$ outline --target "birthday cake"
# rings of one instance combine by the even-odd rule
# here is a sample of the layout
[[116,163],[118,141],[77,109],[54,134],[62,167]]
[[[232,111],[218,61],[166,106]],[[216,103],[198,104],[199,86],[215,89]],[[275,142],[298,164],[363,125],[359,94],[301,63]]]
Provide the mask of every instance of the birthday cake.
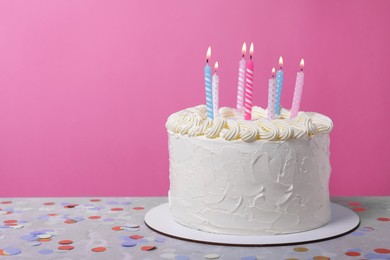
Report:
[[255,106],[252,109],[251,120],[245,120],[233,108],[220,108],[218,117],[212,120],[208,118],[205,104],[176,112],[170,116],[166,124],[169,140],[170,176],[169,205],[171,213],[176,222],[191,228],[213,233],[241,235],[266,235],[283,234],[306,231],[326,224],[330,219],[330,206],[328,185],[331,169],[329,158],[329,134],[333,127],[332,121],[326,116],[311,112],[301,112],[290,120],[290,110],[282,109],[278,118],[271,120],[267,119],[267,111]]

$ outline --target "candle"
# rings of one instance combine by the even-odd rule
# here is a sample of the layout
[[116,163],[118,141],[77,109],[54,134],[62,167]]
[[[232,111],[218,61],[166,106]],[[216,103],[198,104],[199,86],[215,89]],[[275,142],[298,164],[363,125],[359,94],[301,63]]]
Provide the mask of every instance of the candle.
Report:
[[218,66],[218,62],[215,62],[214,69],[214,74],[212,78],[212,88],[213,106],[214,118],[217,118],[218,114],[218,100],[219,94],[218,96],[219,86],[219,77],[217,74]]
[[279,63],[280,69],[277,71],[276,76],[276,95],[275,112],[276,116],[279,116],[280,114],[280,108],[281,108],[280,104],[281,96],[283,82],[284,76],[283,78],[283,73],[282,69],[283,65],[283,59],[281,56],[279,59]]
[[275,72],[275,68],[272,68],[272,76],[269,80],[268,102],[267,114],[268,118],[269,119],[273,119],[275,116],[275,112],[276,86]]
[[253,88],[254,68],[254,64],[252,60],[252,56],[254,51],[253,43],[251,43],[250,50],[250,60],[248,63],[246,67],[246,77],[245,98],[245,120],[251,120],[252,107],[253,97]]
[[245,83],[245,74],[246,64],[245,60],[246,48],[246,43],[244,42],[242,46],[242,57],[240,61],[239,62],[238,83],[237,102],[237,110],[240,114],[242,112],[243,108],[244,101]]
[[290,118],[292,118],[296,117],[299,111],[300,103],[302,95],[303,88],[304,82],[304,72],[303,74],[304,61],[305,60],[301,59],[300,66],[301,69],[300,70],[297,74],[295,87],[293,101],[292,105]]
[[204,68],[205,85],[206,101],[207,113],[207,117],[212,120],[214,119],[213,108],[212,88],[212,73],[211,68],[208,63],[209,60],[211,55],[211,47],[209,46],[207,51],[206,58],[206,64]]

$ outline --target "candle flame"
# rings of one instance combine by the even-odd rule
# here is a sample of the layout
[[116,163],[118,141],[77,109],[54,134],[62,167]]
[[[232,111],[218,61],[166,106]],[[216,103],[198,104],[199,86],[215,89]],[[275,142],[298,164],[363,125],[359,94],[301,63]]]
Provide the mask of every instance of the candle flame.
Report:
[[304,59],[302,58],[300,62],[300,67],[302,71],[304,67]]
[[242,46],[242,55],[244,56],[246,53],[246,49],[247,49],[245,41]]
[[250,46],[250,56],[252,56],[254,51],[254,48],[253,41]]
[[218,62],[219,61],[215,62],[214,68],[215,72],[218,70]]
[[211,55],[211,47],[209,45],[207,52],[206,57],[207,63],[209,59],[210,59]]
[[276,76],[275,75],[275,67],[273,67],[272,70],[272,77]]
[[279,65],[281,69],[283,66],[283,59],[281,55],[279,59]]

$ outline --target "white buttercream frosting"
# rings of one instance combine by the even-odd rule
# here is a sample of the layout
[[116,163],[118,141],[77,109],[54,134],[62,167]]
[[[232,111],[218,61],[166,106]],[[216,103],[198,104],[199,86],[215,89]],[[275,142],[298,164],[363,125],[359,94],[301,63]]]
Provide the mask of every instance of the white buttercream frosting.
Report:
[[256,140],[281,141],[292,139],[297,139],[318,134],[327,134],[333,129],[333,123],[328,117],[314,112],[300,112],[297,117],[290,119],[290,112],[285,109],[281,109],[281,115],[279,118],[272,120],[267,119],[267,111],[259,107],[253,107],[252,112],[252,120],[248,121],[243,119],[241,115],[234,109],[226,107],[218,109],[221,116],[213,120],[207,119],[207,111],[205,105],[201,105],[174,113],[168,119],[166,126],[169,132],[183,135],[194,136],[204,136],[207,138],[222,138],[228,141],[241,140],[248,142],[252,142]]
[[231,108],[220,108],[219,117],[213,120],[207,118],[205,105],[201,105],[180,111],[171,115],[166,124],[169,136],[170,174],[170,183],[169,200],[171,213],[176,221],[189,227],[215,233],[242,235],[263,235],[299,232],[319,227],[330,221],[330,208],[328,184],[331,169],[329,159],[329,134],[333,127],[332,121],[327,117],[317,113],[307,112],[300,112],[296,118],[289,120],[290,112],[282,108],[280,118],[268,121],[266,110],[253,106],[251,121],[244,121],[241,115]]

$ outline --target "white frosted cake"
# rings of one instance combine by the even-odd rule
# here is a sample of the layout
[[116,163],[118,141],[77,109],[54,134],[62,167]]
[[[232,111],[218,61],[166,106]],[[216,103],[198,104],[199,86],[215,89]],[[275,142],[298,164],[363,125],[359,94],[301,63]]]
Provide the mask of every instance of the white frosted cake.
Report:
[[301,112],[293,119],[289,119],[289,111],[283,109],[280,118],[272,120],[266,119],[266,111],[258,107],[253,107],[251,121],[242,120],[232,108],[221,108],[219,112],[220,116],[213,120],[206,119],[206,106],[202,105],[180,111],[171,115],[166,123],[169,139],[170,179],[169,204],[171,213],[176,222],[191,228],[213,233],[241,235],[263,235],[282,234],[305,231],[322,226],[330,221],[330,206],[328,185],[331,169],[329,159],[329,134],[333,127],[332,121],[327,117],[317,113]]

